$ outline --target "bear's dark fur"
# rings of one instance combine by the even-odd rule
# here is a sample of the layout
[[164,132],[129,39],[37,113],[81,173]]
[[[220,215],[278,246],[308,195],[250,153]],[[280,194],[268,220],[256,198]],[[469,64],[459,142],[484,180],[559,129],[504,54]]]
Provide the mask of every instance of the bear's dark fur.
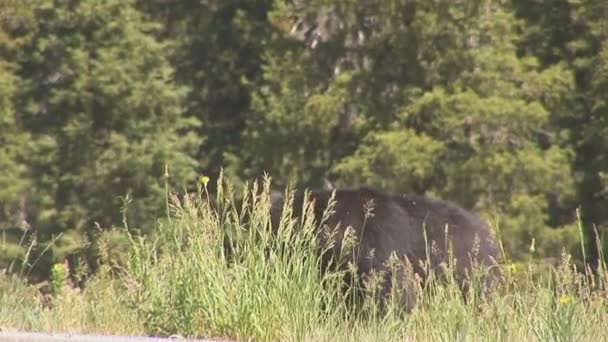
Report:
[[[498,252],[496,242],[488,226],[477,216],[449,201],[431,199],[420,195],[406,194],[389,194],[369,188],[360,188],[335,190],[335,202],[334,213],[321,225],[326,229],[333,229],[339,223],[334,247],[323,258],[326,262],[339,253],[346,226],[352,226],[357,238],[356,252],[354,256],[358,269],[358,274],[362,279],[373,270],[385,270],[387,260],[393,251],[399,259],[406,256],[412,266],[412,270],[422,278],[427,277],[421,263],[429,259],[431,267],[435,268],[447,259],[449,253],[446,249],[446,224],[447,236],[453,256],[456,260],[455,277],[461,287],[466,287],[467,275],[470,271],[472,256],[479,263],[487,266],[495,265]],[[309,192],[309,199],[314,201],[315,222],[319,223],[332,195],[332,190],[315,190]],[[278,227],[284,201],[283,193],[273,192],[271,196],[271,220],[274,231]],[[293,213],[297,216],[302,212],[304,191],[294,193]],[[407,293],[400,300],[408,312],[414,303],[411,295]],[[389,280],[384,284],[383,293],[388,294],[392,285]],[[402,269],[397,275],[403,275],[406,270]],[[372,252],[373,258],[369,257]]]

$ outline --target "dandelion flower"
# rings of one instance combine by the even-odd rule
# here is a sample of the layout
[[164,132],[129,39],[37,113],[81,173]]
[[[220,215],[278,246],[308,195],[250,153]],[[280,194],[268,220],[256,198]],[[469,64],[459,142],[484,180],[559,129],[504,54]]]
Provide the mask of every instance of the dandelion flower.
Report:
[[210,179],[208,176],[202,176],[199,178],[199,182],[205,187],[206,187]]
[[567,295],[562,295],[561,297],[560,295],[559,302],[560,304],[564,305],[568,304],[572,302],[572,297]]

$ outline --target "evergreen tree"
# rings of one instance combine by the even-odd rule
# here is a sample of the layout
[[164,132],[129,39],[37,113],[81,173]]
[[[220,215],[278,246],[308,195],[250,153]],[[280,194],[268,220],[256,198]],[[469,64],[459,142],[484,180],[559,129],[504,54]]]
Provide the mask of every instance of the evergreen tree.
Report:
[[[573,194],[569,167],[570,153],[559,145],[561,133],[553,130],[551,112],[564,104],[560,99],[572,89],[572,76],[560,65],[544,71],[534,58],[517,56],[517,22],[506,5],[488,1],[460,3],[441,1],[393,1],[341,3],[319,1],[312,3],[297,2],[293,5],[279,2],[271,17],[283,38],[274,42],[267,56],[264,85],[256,95],[254,105],[255,113],[249,121],[245,143],[248,169],[240,168],[254,175],[266,170],[283,182],[296,181],[305,186],[319,185],[321,177],[331,174],[337,176],[339,185],[370,184],[393,192],[414,191],[452,199],[463,205],[500,217],[502,231],[515,237],[507,247],[515,254],[525,250],[532,237],[537,237],[539,249],[559,254],[562,243],[575,233],[572,227],[557,236],[547,233],[549,196],[556,190],[565,195]],[[295,24],[288,19],[294,16],[301,18]]]
[[607,5],[601,0],[497,1],[403,0],[355,1],[256,0],[252,1],[138,0],[0,0],[0,228],[3,240],[0,257],[5,262],[24,253],[17,246],[21,237],[40,241],[36,254],[62,233],[40,265],[82,252],[95,252],[85,243],[95,237],[96,225],[105,228],[122,224],[122,203],[131,201],[125,216],[130,227],[147,228],[165,214],[165,165],[169,166],[169,186],[180,191],[191,184],[198,172],[214,177],[222,167],[233,182],[270,173],[276,185],[320,186],[328,176],[339,186],[370,185],[393,192],[417,192],[450,199],[498,220],[510,255],[523,258],[533,237],[540,255],[558,255],[562,246],[577,245],[575,207],[581,206],[589,261],[598,260],[594,228],[605,234],[608,215],[603,209],[608,202],[608,119],[605,96],[608,84]]
[[221,167],[238,157],[242,148],[242,136],[251,101],[251,93],[261,77],[261,59],[271,30],[266,17],[273,0],[253,0],[247,1],[225,0],[221,1],[143,0],[138,2],[143,11],[164,24],[156,32],[159,37],[172,42],[171,55],[172,64],[176,70],[176,81],[189,87],[186,97],[186,112],[204,123],[200,128],[199,135],[205,138],[197,155],[200,171],[213,177],[218,175]]
[[519,41],[518,48],[522,54],[531,55],[536,56],[542,65],[547,66],[567,61],[570,55],[570,52],[567,46],[568,42],[572,41],[577,33],[571,15],[571,0],[549,0],[545,1],[525,0],[511,0],[517,18],[525,20],[525,25],[521,31],[521,40]]
[[[460,4],[439,0],[422,2],[407,0],[388,0],[379,2],[277,1],[269,17],[278,33],[265,56],[264,81],[257,92],[245,137],[244,163],[238,166],[246,175],[255,175],[266,169],[281,182],[297,179],[305,185],[319,184],[331,165],[352,151],[370,131],[387,128],[393,123],[401,107],[411,93],[430,88],[434,83],[445,82],[454,77],[454,66],[466,64],[466,56],[459,48],[465,40],[465,33],[461,27],[474,18],[479,9],[479,0]],[[249,169],[242,165],[252,165]]]
[[35,30],[35,24],[28,4],[12,2],[4,2],[0,8],[0,175],[0,269],[5,268],[11,263],[24,256],[24,251],[20,247],[20,242],[30,227],[26,215],[25,197],[31,185],[28,175],[28,156],[33,148],[29,135],[18,125],[14,103],[14,96],[20,85],[20,80],[16,73],[17,66],[15,58],[20,48],[28,41],[31,35],[27,33]]
[[573,30],[578,33],[575,38],[567,44],[572,57],[571,64],[576,74],[577,87],[571,110],[561,116],[563,126],[570,131],[571,144],[577,153],[574,165],[577,176],[578,200],[580,204],[586,239],[587,258],[591,265],[596,269],[600,257],[597,241],[603,239],[605,247],[608,240],[608,213],[606,209],[608,205],[608,102],[608,24],[608,4],[604,1],[584,0],[586,1],[570,1]]
[[[516,54],[515,22],[510,14],[501,7],[488,5],[481,14],[479,24],[468,29],[470,64],[461,69],[460,77],[446,85],[440,85],[415,97],[403,107],[399,124],[388,132],[376,133],[374,139],[362,145],[355,154],[338,164],[337,170],[347,175],[350,179],[382,186],[391,183],[389,189],[400,191],[428,191],[437,196],[451,198],[462,204],[501,218],[501,228],[512,238],[506,240],[510,252],[522,251],[534,236],[539,243],[538,247],[559,253],[561,241],[553,241],[542,232],[549,220],[547,210],[547,195],[555,190],[565,194],[573,192],[569,169],[569,154],[558,145],[551,142],[549,111],[559,104],[560,94],[566,94],[571,88],[570,75],[560,67],[541,71],[533,58],[519,58]],[[405,169],[395,167],[406,165]]]
[[555,124],[567,133],[565,142],[574,152],[573,167],[576,184],[576,197],[563,209],[572,211],[580,205],[584,229],[588,261],[596,268],[599,254],[596,231],[600,234],[599,239],[604,239],[603,245],[606,246],[608,215],[604,209],[608,203],[606,175],[608,171],[608,161],[604,156],[608,153],[606,135],[608,128],[606,101],[607,63],[608,23],[605,18],[608,13],[608,4],[604,1],[557,0],[541,2],[525,0],[514,0],[518,15],[526,21],[526,37],[520,44],[520,50],[534,53],[545,66],[566,65],[575,75],[575,89],[567,96],[563,106],[555,109],[553,117]]
[[166,46],[147,33],[154,27],[152,22],[144,20],[131,1],[115,0],[84,0],[80,1],[54,0],[47,6],[36,6],[33,10],[38,27],[30,42],[19,51],[19,74],[23,81],[18,96],[17,112],[23,125],[31,135],[38,149],[30,161],[32,185],[28,195],[29,221],[41,241],[48,241],[60,233],[64,234],[52,250],[57,259],[83,249],[82,233],[93,230],[96,223],[104,228],[121,224],[121,196],[130,196],[133,200],[127,213],[128,222],[136,227],[145,229],[164,213],[165,195],[165,165],[169,166],[170,184],[179,188],[194,180],[196,163],[192,157],[198,148],[199,139],[193,132],[197,125],[196,119],[183,119],[185,88],[174,83],[172,69],[167,60]]

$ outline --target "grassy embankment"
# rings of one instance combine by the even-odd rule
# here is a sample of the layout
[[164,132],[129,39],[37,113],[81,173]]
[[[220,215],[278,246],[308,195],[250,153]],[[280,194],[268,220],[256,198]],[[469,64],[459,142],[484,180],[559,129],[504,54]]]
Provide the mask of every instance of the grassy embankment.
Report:
[[[77,291],[66,285],[65,273],[60,266],[55,267],[50,302],[43,306],[35,286],[28,286],[16,277],[0,274],[0,328],[41,331],[168,336],[172,335],[263,340],[389,341],[486,340],[500,341],[563,340],[605,340],[608,329],[607,282],[605,276],[596,283],[590,283],[582,272],[577,272],[566,254],[558,266],[540,266],[532,260],[522,268],[506,267],[504,283],[495,296],[475,299],[465,303],[453,282],[429,281],[425,290],[417,289],[418,304],[411,313],[402,316],[391,302],[385,311],[379,312],[371,299],[365,300],[356,313],[351,312],[339,289],[340,273],[319,274],[314,256],[315,243],[311,238],[312,222],[308,219],[295,234],[284,228],[278,239],[270,239],[268,232],[268,201],[243,189],[243,207],[234,204],[234,192],[224,181],[224,187],[212,204],[204,189],[183,199],[168,198],[168,217],[160,221],[153,236],[146,239],[125,233],[126,229],[111,234],[123,234],[130,242],[128,250],[118,259],[102,253],[102,257],[106,262],[99,273],[87,282],[83,291]],[[227,230],[233,233],[234,252],[226,263],[223,233]],[[244,226],[257,228],[244,231],[235,228]]]

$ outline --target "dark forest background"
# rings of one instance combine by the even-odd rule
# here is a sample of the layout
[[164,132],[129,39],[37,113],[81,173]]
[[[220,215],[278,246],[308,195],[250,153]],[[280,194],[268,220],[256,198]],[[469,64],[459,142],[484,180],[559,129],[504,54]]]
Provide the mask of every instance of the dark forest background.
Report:
[[201,174],[211,177],[210,187],[221,171],[237,186],[267,172],[277,186],[321,187],[326,179],[341,187],[367,184],[390,192],[416,192],[452,200],[480,213],[498,228],[508,256],[518,261],[533,255],[547,259],[558,258],[563,249],[594,266],[599,255],[598,240],[606,247],[608,224],[608,5],[605,0],[359,0],[240,0],[0,0],[0,269],[25,258],[35,264],[30,274],[46,277],[51,264],[68,258],[94,264],[99,237],[107,234],[115,251],[125,242],[123,215],[130,228],[149,231],[166,210],[166,182],[172,192],[195,188]]

